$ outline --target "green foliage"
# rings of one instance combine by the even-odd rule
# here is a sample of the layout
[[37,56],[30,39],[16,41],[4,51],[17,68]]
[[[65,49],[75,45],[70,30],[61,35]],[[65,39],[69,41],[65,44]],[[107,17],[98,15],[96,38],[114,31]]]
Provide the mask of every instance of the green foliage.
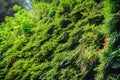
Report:
[[64,2],[60,4],[61,11],[59,11],[65,13],[66,12],[70,12],[70,3],[66,3]]
[[113,1],[115,0],[108,0],[109,2],[110,4],[111,2],[111,7],[110,5],[111,9],[111,13],[117,13],[120,9],[120,5],[119,7],[120,1],[119,0]]
[[17,5],[16,5],[12,8],[16,11],[20,11],[21,9],[21,7]]
[[0,79],[11,80],[15,79],[18,80],[75,80],[89,80],[93,80],[95,76],[96,71],[95,73],[94,69],[98,64],[98,56],[94,55],[95,51],[101,49],[101,45],[103,46],[105,36],[104,33],[103,21],[102,2],[98,3],[96,1],[92,0],[88,1],[89,0],[63,0],[34,0],[32,1],[33,5],[33,10],[29,11],[26,11],[17,6],[13,6],[16,12],[13,17],[6,17],[6,21],[1,24],[0,27],[0,61],[1,59],[0,66]]
[[[119,50],[117,51],[114,52],[114,54],[113,52],[111,56],[106,63],[105,68],[105,69],[109,69],[107,68],[110,67],[113,69],[119,68],[120,67],[119,60],[120,62],[119,57],[120,57],[119,52],[120,54]],[[117,59],[117,60],[116,61],[116,59]]]
[[101,66],[98,67],[100,71],[99,72],[99,76],[101,73],[102,79],[107,80],[119,80],[119,79],[120,71],[119,73],[120,65],[120,59],[119,61],[120,55],[119,56],[120,52],[119,50],[120,48],[119,44],[120,46],[119,41],[120,39],[119,34],[120,36],[119,31],[120,33],[119,24],[119,13],[120,7],[119,5],[120,1],[118,0],[105,0],[104,4],[105,6],[104,11],[105,9],[105,16],[106,28],[109,32],[108,31],[109,35],[109,40],[106,51],[103,52],[102,56],[100,62],[101,60]]

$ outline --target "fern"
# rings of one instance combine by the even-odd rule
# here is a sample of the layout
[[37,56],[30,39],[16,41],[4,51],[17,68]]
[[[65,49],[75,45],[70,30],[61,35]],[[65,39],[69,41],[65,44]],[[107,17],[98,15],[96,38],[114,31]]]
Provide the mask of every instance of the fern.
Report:
[[106,62],[104,67],[106,74],[115,73],[119,73],[119,71],[118,71],[120,68],[120,50],[116,50],[116,51],[112,53],[112,54],[109,58],[107,62]]

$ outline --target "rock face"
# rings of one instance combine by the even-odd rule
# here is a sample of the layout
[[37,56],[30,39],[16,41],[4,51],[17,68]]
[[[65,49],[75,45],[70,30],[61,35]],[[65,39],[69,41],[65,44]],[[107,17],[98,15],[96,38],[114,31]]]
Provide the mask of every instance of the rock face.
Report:
[[32,7],[30,2],[32,1],[29,0],[0,0],[0,23],[4,21],[5,21],[5,17],[8,16],[12,16],[14,13],[13,7],[15,4],[18,5],[27,10],[31,10]]
[[32,8],[31,4],[31,0],[14,0],[17,2],[15,3],[21,6],[21,7],[27,10],[31,10]]

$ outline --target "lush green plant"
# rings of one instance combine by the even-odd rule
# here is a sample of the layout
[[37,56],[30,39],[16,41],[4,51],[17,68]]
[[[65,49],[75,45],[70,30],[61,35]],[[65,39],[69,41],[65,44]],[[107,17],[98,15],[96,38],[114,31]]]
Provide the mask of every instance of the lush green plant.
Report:
[[[99,66],[99,70],[101,71],[99,71],[102,77],[102,79],[107,80],[119,80],[119,76],[120,72],[119,71],[120,68],[119,57],[120,59],[119,55],[120,51],[119,53],[119,39],[120,41],[119,32],[119,16],[118,18],[120,6],[119,5],[120,1],[119,0],[113,1],[115,0],[105,0],[105,4],[104,2],[105,8],[105,16],[106,28],[109,32],[108,31],[109,35],[109,39],[108,43],[107,48],[103,53],[101,59],[101,66]],[[99,80],[99,78],[97,79]]]
[[30,11],[26,11],[22,9],[18,6],[14,6],[14,8],[16,12],[13,17],[6,17],[6,22],[2,23],[0,26],[0,61],[1,59],[0,66],[0,79],[11,80],[15,79],[18,80],[27,80],[25,79],[32,80],[44,80],[44,79],[48,80],[52,80],[56,79],[61,80],[85,80],[83,79],[88,80],[94,79],[96,71],[94,71],[94,69],[99,63],[98,59],[98,55],[93,54],[102,47],[100,46],[104,44],[104,38],[105,38],[103,26],[103,21],[102,2],[98,3],[96,1],[92,0],[88,1],[89,0],[63,0],[34,0],[32,1],[33,5],[33,9]]

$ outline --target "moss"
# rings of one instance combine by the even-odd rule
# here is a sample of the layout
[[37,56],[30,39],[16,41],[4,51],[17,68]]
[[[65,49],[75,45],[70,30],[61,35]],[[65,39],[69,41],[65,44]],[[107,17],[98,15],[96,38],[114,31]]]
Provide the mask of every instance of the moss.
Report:
[[[87,79],[90,75],[89,79],[93,80],[95,77],[96,71],[95,73],[94,68],[99,64],[94,64],[97,60],[95,53],[95,51],[99,49],[103,43],[103,39],[107,36],[104,33],[103,19],[104,21],[102,9],[104,7],[100,7],[98,6],[102,6],[102,0],[100,3],[96,1],[92,0],[72,0],[74,1],[68,0],[49,0],[51,1],[45,0],[34,0],[33,3],[33,10],[31,11],[27,11],[18,8],[17,12],[14,15],[14,17],[6,17],[6,22],[2,23],[0,29],[0,58],[2,66],[0,64],[0,79],[4,79],[9,80],[9,79],[24,80],[28,79],[29,80],[39,80],[43,79],[48,80],[54,80],[58,79],[63,80],[77,80],[82,79],[80,80]],[[96,57],[93,59],[91,58]]]

